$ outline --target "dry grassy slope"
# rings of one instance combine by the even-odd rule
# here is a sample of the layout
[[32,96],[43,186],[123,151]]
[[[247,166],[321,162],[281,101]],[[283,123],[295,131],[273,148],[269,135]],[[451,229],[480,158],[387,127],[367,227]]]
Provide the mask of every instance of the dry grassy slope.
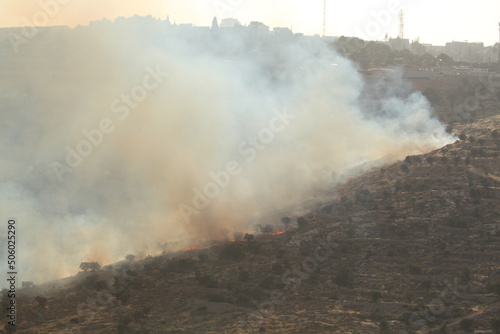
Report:
[[[169,256],[161,256],[126,264],[128,271],[115,265],[115,271],[103,270],[96,273],[82,273],[62,287],[55,286],[42,294],[49,300],[44,308],[37,305],[33,297],[43,293],[39,290],[25,291],[19,298],[19,333],[65,333],[79,330],[83,333],[117,333],[120,322],[124,333],[217,333],[258,332],[260,327],[268,333],[378,333],[381,321],[386,321],[388,333],[432,332],[447,323],[449,333],[461,333],[459,322],[464,318],[473,317],[477,332],[488,333],[491,319],[500,314],[500,297],[487,289],[488,284],[496,280],[494,272],[500,270],[500,165],[499,160],[500,140],[493,138],[492,130],[500,128],[500,116],[496,115],[465,125],[455,125],[455,131],[466,134],[468,138],[421,156],[409,157],[404,161],[379,170],[373,170],[338,187],[338,198],[326,206],[314,208],[306,215],[308,226],[295,228],[282,235],[258,237],[254,243],[240,242]],[[334,245],[331,254],[318,253],[317,270],[310,274],[300,271],[304,259],[314,257],[319,237],[323,240],[328,237]],[[262,318],[251,316],[263,302],[268,302],[281,292],[287,300],[276,305]],[[287,278],[296,278],[287,285],[282,283],[283,270],[297,270]],[[346,274],[344,281],[352,286],[344,286],[337,279],[340,272]],[[139,315],[144,307],[152,307],[147,316]],[[110,286],[104,282],[115,282],[113,294],[108,293]],[[230,247],[227,258],[219,256],[226,247]],[[371,300],[380,292],[380,300]],[[245,258],[237,259],[241,250]],[[128,317],[130,323],[122,325]]]

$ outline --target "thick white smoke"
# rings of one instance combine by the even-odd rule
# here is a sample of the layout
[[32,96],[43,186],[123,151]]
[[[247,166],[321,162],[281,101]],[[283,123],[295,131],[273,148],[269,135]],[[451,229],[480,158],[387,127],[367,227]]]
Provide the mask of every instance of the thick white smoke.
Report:
[[[389,156],[400,158],[444,145],[452,139],[432,115],[429,104],[420,93],[380,92],[367,87],[354,64],[338,55],[318,38],[266,34],[256,29],[212,30],[181,26],[167,26],[164,22],[138,17],[113,23],[96,23],[88,27],[49,30],[33,39],[16,56],[7,40],[1,45],[2,58],[0,139],[0,213],[18,218],[21,279],[42,281],[74,273],[82,261],[112,262],[130,253],[142,256],[232,236],[232,232],[249,230],[248,221],[260,213],[313,197],[320,190],[330,187],[332,171],[341,174],[360,164]],[[390,85],[401,85],[394,77]]]

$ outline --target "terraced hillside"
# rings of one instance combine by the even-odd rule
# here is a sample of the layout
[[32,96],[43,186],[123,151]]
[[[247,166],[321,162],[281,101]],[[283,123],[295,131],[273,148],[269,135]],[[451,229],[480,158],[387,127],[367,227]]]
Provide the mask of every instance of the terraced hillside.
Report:
[[371,170],[334,189],[325,199],[329,203],[311,207],[300,217],[290,215],[291,223],[287,228],[269,217],[269,224],[278,232],[216,245],[209,248],[151,257],[137,261],[125,261],[97,271],[82,272],[76,277],[23,290],[19,299],[18,332],[23,333],[376,333],[463,333],[467,332],[492,333],[500,327],[500,139],[500,114],[453,125],[453,130],[460,138],[455,143],[420,156],[409,156],[405,160],[381,169]]

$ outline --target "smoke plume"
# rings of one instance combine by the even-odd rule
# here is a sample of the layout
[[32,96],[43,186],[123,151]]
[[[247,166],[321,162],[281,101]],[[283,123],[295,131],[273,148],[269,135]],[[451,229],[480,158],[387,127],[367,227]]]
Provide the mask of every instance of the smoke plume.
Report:
[[420,93],[404,90],[396,75],[388,85],[399,87],[400,91],[381,89],[375,84],[367,85],[353,63],[335,53],[333,49],[316,37],[294,37],[285,33],[270,35],[257,28],[207,29],[185,26],[171,26],[151,18],[136,18],[98,22],[86,27],[47,29],[20,47],[16,55],[8,39],[1,44],[0,193],[0,213],[18,219],[19,260],[21,280],[43,281],[75,273],[81,261],[112,262],[132,253],[140,257],[231,237],[234,232],[252,231],[251,219],[262,213],[312,198],[321,191],[332,188],[332,172],[340,175],[361,164],[385,157],[402,158],[409,154],[425,152],[448,143],[452,139],[433,115],[429,103]]

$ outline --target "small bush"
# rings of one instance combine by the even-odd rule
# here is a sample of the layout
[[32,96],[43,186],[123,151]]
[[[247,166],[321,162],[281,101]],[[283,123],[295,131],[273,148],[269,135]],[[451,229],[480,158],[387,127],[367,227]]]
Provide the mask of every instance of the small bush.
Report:
[[44,308],[46,305],[48,300],[47,299],[47,298],[41,296],[37,296],[36,298],[35,296],[35,301],[37,302],[40,307]]
[[410,325],[410,319],[412,315],[412,313],[410,312],[405,312],[399,317],[399,321],[400,321],[407,325]]
[[432,285],[432,281],[430,280],[424,280],[421,284],[422,288],[426,289],[424,290],[428,290],[430,289]]
[[189,258],[184,258],[186,259],[180,259],[178,262],[178,268],[181,270],[189,270],[193,268],[195,264],[194,260]]
[[202,253],[198,255],[198,259],[202,262],[207,262],[209,258],[209,255],[205,253]]
[[470,318],[464,318],[466,319],[462,319],[459,324],[461,329],[465,331],[469,332],[473,331],[474,324],[474,320]]
[[117,332],[120,333],[120,334],[129,332],[128,327],[128,326],[132,321],[132,317],[128,315],[123,317],[118,321],[117,328]]
[[98,279],[98,275],[96,274],[92,274],[85,278],[85,286],[89,288],[93,288]]
[[230,303],[232,304],[234,302],[232,298],[228,295],[226,295],[221,293],[217,293],[213,292],[215,293],[209,293],[207,296],[207,300],[210,302],[223,302]]
[[500,334],[500,317],[499,317],[491,320],[491,327],[493,331],[497,334]]
[[214,277],[216,276],[210,275],[205,274],[198,277],[198,281],[203,287],[208,288],[215,288],[219,287],[219,281]]
[[142,310],[143,313],[146,318],[152,309],[152,306],[144,306]]
[[334,278],[334,282],[338,285],[340,286],[351,287],[353,286],[353,274],[351,270],[348,266],[344,265],[338,269],[337,273]]
[[238,280],[241,282],[248,282],[250,277],[250,275],[248,271],[246,270],[240,270],[238,276]]
[[379,291],[372,291],[371,294],[371,301],[374,303],[378,303],[382,296],[382,293]]
[[245,259],[245,256],[242,250],[238,245],[234,244],[229,244],[223,248],[219,254],[219,259],[221,260],[236,261],[241,261]]
[[143,311],[142,313],[140,310],[136,310],[133,314],[134,319],[137,320],[138,320],[144,317]]
[[490,293],[494,293],[500,295],[500,282],[489,282],[487,286],[487,291]]
[[254,254],[259,254],[262,246],[261,244],[255,241],[252,241],[248,243],[248,251]]
[[381,331],[385,331],[388,330],[389,326],[388,322],[385,320],[381,320],[379,324],[379,327]]
[[31,281],[23,281],[22,283],[22,287],[25,288],[31,288],[35,286],[33,282]]
[[406,291],[404,296],[406,301],[409,303],[412,303],[415,298],[415,293],[413,291],[409,290],[410,291]]
[[407,248],[403,246],[398,246],[396,250],[400,256],[405,257],[407,257],[409,254],[408,248]]
[[268,276],[262,280],[259,285],[261,288],[271,290],[275,287],[274,280],[275,279],[271,276]]
[[272,265],[272,272],[278,275],[279,275],[283,274],[285,270],[284,271],[284,266],[280,264],[276,263]]
[[299,228],[303,228],[307,226],[308,224],[307,220],[303,217],[298,217],[297,219],[297,223]]
[[242,306],[248,306],[253,305],[252,302],[252,298],[242,293],[240,293],[236,295],[236,304]]
[[128,290],[124,290],[124,291],[120,293],[116,296],[119,301],[123,304],[125,304],[129,301],[130,297],[130,292]]
[[448,222],[448,225],[452,227],[459,228],[467,228],[468,226],[468,220],[465,218],[462,217],[458,218],[450,218]]
[[261,233],[271,233],[275,231],[275,229],[272,225],[268,224],[264,225],[266,226],[258,225],[258,226]]
[[5,332],[8,333],[12,333],[16,332],[17,329],[16,326],[13,326],[9,324],[5,324],[4,327]]
[[421,266],[417,264],[410,264],[409,266],[409,270],[411,274],[415,275],[419,275],[422,274],[423,271]]
[[467,267],[463,270],[462,275],[462,281],[465,283],[469,283],[472,279],[472,274],[471,270]]
[[99,291],[103,290],[107,288],[107,284],[106,281],[102,280],[98,280],[100,281],[96,281],[94,285],[94,289],[97,291]]
[[93,271],[98,270],[101,268],[100,264],[97,262],[82,262],[79,267],[81,270],[85,271],[89,271],[89,270]]
[[288,217],[283,217],[281,220],[281,221],[285,227],[288,227],[290,225],[291,221],[292,220]]

